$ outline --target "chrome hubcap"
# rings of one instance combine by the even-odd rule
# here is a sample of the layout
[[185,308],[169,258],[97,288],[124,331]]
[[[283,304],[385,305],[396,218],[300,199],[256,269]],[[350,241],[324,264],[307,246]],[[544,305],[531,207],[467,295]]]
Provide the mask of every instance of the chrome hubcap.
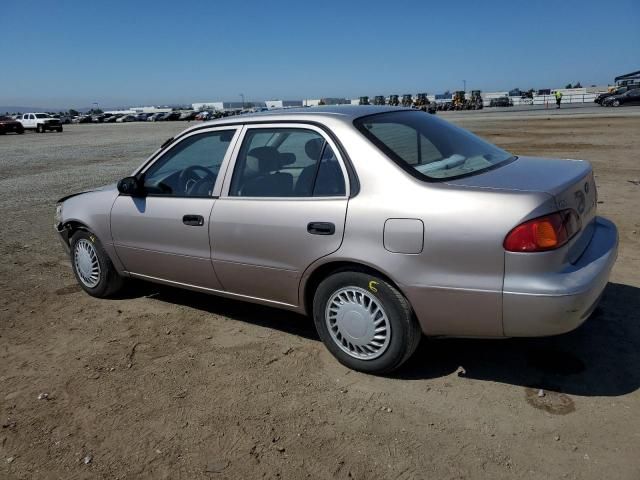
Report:
[[100,282],[100,266],[94,245],[86,239],[81,239],[75,244],[74,259],[74,265],[80,279],[84,285],[90,288],[94,288]]
[[345,287],[333,293],[328,302],[325,313],[325,319],[330,334],[335,343],[346,353],[355,358],[363,360],[371,360],[377,358],[385,352],[389,344],[391,336],[391,326],[385,311],[377,299],[365,290],[357,287]]

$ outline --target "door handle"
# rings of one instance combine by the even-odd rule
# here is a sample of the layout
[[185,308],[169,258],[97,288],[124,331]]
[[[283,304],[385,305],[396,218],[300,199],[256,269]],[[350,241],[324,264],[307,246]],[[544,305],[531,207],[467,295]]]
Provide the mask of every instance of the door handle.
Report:
[[203,216],[199,215],[184,215],[182,219],[182,220],[185,225],[192,226],[201,226],[204,224],[204,220]]
[[312,222],[307,224],[307,229],[308,233],[312,234],[321,235],[333,235],[335,232],[335,224],[328,222]]

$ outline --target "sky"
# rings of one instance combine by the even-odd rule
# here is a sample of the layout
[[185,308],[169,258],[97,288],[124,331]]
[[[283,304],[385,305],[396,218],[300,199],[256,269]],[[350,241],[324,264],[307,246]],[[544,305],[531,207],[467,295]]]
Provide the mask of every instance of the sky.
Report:
[[239,102],[241,93],[249,100],[368,96],[424,92],[435,93],[462,88],[464,79],[468,90],[498,91],[516,88],[551,88],[581,81],[582,86],[611,84],[617,75],[640,69],[640,0],[526,1],[503,0],[469,1],[348,1],[278,1],[107,0],[5,1],[0,10],[0,30],[3,48],[0,57],[0,105],[34,105],[53,108],[90,107],[94,102],[105,107],[172,104],[225,100]]

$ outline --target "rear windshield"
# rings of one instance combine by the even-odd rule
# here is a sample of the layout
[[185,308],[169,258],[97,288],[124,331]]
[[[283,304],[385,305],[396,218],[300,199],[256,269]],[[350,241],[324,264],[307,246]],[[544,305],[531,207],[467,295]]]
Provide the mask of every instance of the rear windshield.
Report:
[[509,153],[485,141],[465,130],[439,119],[433,115],[418,111],[397,111],[363,117],[355,120],[354,124],[364,135],[401,167],[413,175],[424,180],[450,179],[470,175],[494,168],[515,158]]
[[51,117],[47,114],[36,114],[35,117],[41,119],[45,118],[49,118]]

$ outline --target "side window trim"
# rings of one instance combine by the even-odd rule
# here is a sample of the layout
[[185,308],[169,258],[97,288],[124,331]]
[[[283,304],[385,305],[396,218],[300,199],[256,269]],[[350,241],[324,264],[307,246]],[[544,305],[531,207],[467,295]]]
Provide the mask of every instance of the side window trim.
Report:
[[[211,198],[219,198],[223,183],[224,177],[223,172],[225,172],[235,150],[242,129],[235,125],[228,125],[203,129],[198,129],[183,136],[177,141],[172,143],[165,149],[156,154],[156,157],[133,174],[136,176],[144,176],[149,169],[159,162],[172,150],[186,140],[194,136],[206,134],[211,132],[235,130],[221,165],[220,170],[210,197]],[[196,198],[187,196],[171,196],[150,194],[149,196],[162,196],[168,198]],[[209,198],[208,196],[199,198]]]
[[[258,199],[267,201],[280,200],[298,200],[303,201],[329,199],[339,199],[350,198],[351,186],[351,179],[340,150],[331,137],[321,128],[312,124],[301,122],[279,122],[275,123],[253,124],[246,124],[242,127],[241,131],[236,140],[232,155],[227,165],[221,190],[219,196],[225,199],[237,200],[254,199]],[[332,149],[340,167],[345,185],[345,196],[340,196],[278,197],[262,197],[230,196],[229,191],[231,186],[231,182],[241,149],[248,131],[256,129],[286,129],[310,130],[321,136],[325,142],[325,147],[323,147],[323,152],[327,145]],[[319,160],[318,169],[321,162]]]

